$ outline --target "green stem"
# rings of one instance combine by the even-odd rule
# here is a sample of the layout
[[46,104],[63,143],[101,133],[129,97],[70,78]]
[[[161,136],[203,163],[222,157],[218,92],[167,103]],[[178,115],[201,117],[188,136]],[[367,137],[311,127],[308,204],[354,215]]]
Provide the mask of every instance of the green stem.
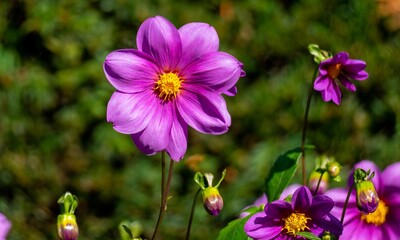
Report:
[[194,212],[196,205],[196,201],[198,196],[202,189],[200,187],[195,194],[195,197],[194,197],[192,206],[190,215],[187,229],[186,238],[184,239],[189,240],[190,233],[191,229],[192,222],[194,214]]
[[[156,238],[158,231],[160,225],[161,225],[164,215],[166,208],[170,186],[173,170],[174,162],[171,158],[169,169],[167,181],[165,187],[162,186],[162,190],[163,190],[161,198],[161,203],[160,207],[159,214],[156,226],[151,239],[153,240]],[[164,175],[162,172],[162,185],[164,185]]]
[[354,183],[353,183],[350,188],[347,195],[344,205],[342,213],[340,223],[341,221],[342,226],[343,225],[345,214],[347,207],[350,196],[354,187]]
[[318,71],[318,67],[314,72],[312,80],[311,88],[310,88],[307,100],[305,113],[304,118],[302,131],[301,146],[301,155],[302,173],[303,185],[306,185],[306,173],[305,154],[305,143],[307,127],[308,115],[311,103],[311,101],[313,93],[313,86],[314,80]]
[[318,181],[316,189],[314,191],[314,195],[313,193],[314,196],[317,195],[320,185],[320,184],[322,180],[322,178],[325,173],[325,171],[323,171],[320,176],[319,181]]

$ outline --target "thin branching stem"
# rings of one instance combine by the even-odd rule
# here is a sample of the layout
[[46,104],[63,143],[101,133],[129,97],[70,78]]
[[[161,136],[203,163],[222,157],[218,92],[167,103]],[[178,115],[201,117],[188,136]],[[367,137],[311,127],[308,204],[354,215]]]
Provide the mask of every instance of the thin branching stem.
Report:
[[301,155],[302,173],[303,185],[306,185],[306,172],[305,153],[305,145],[306,133],[307,129],[308,115],[311,103],[313,92],[313,86],[314,80],[318,71],[318,67],[313,74],[312,83],[309,92],[307,100],[305,113],[304,116],[303,126],[302,130],[301,147]]
[[314,192],[314,196],[317,195],[320,185],[321,182],[324,174],[325,174],[326,171],[322,171],[321,175],[320,176],[318,181],[317,186]]
[[345,214],[347,207],[350,196],[354,187],[354,182],[349,189],[344,205],[342,213],[340,223],[341,221],[342,226],[343,225]]
[[[153,240],[156,238],[158,231],[163,219],[166,209],[169,191],[170,189],[170,185],[172,177],[174,162],[171,158],[170,163],[169,170],[166,184],[164,187],[165,178],[164,169],[162,169],[162,188],[161,186],[162,191],[160,208],[157,223],[151,239]],[[165,155],[161,155],[164,156],[164,157],[162,157],[164,163],[162,164],[162,168],[165,168],[165,159]]]
[[200,187],[196,192],[194,197],[192,206],[190,216],[189,218],[187,230],[186,237],[186,238],[184,239],[189,240],[191,228],[192,223],[195,209],[196,205],[196,201],[198,196],[202,189]]

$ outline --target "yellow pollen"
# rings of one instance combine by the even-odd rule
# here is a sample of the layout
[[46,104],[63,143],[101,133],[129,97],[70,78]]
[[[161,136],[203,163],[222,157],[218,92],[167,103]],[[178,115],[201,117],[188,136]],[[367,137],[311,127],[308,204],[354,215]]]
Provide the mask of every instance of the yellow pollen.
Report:
[[181,84],[183,80],[176,74],[171,72],[167,73],[159,74],[159,78],[156,82],[154,89],[157,94],[158,94],[159,98],[165,101],[171,100],[171,99],[176,97],[180,90]]
[[335,78],[340,74],[341,68],[341,64],[334,64],[336,65],[332,65],[328,67],[328,74],[331,78]]
[[386,219],[386,216],[389,210],[389,209],[386,205],[381,199],[378,204],[378,206],[374,213],[367,214],[363,214],[361,215],[361,219],[367,223],[372,224],[373,224],[376,226],[378,226],[384,223]]
[[286,230],[288,234],[295,236],[298,232],[304,231],[305,229],[309,230],[309,228],[307,225],[307,221],[312,219],[310,218],[305,216],[305,214],[301,213],[292,213],[291,215],[286,218],[283,219],[285,223],[285,224],[282,230],[284,229]]

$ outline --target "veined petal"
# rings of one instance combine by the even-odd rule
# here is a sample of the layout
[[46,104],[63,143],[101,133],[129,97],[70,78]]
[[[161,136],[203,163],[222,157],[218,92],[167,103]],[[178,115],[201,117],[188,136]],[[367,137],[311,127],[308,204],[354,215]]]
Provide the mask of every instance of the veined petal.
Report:
[[328,75],[319,75],[316,79],[314,83],[314,89],[318,91],[321,91],[327,88],[330,83],[331,80]]
[[264,211],[268,218],[275,220],[281,220],[284,218],[288,217],[293,211],[291,204],[285,201],[281,200],[277,200],[271,203],[268,203],[265,207]]
[[359,60],[350,59],[341,67],[344,72],[349,73],[357,73],[363,70],[365,70],[366,66],[366,62]]
[[256,240],[264,240],[275,239],[276,236],[281,232],[282,228],[282,226],[273,221],[272,221],[266,217],[264,212],[259,212],[250,217],[246,223],[244,227],[244,231],[245,231],[247,235]]
[[228,96],[235,96],[237,93],[237,87],[235,86],[231,88],[224,92],[222,93],[225,94]]
[[330,198],[326,196],[322,195],[317,195],[312,198],[312,203],[306,215],[312,217],[310,218],[314,220],[316,219],[320,219],[327,215],[332,209],[334,206],[334,201]]
[[164,103],[158,102],[158,104],[154,104],[152,108],[153,115],[150,122],[145,129],[141,132],[137,134],[133,134],[132,138],[137,146],[142,148],[141,150],[146,153],[147,151],[152,153],[161,151],[166,149],[170,141],[170,136],[173,119],[173,110],[171,102]]
[[345,75],[341,74],[339,74],[337,78],[338,78],[342,85],[349,90],[349,91],[354,92],[356,91],[356,87],[355,86]]
[[342,225],[338,219],[331,214],[328,213],[325,217],[316,221],[313,221],[317,226],[332,233],[338,237],[342,234],[343,230],[343,229]]
[[190,89],[187,85],[176,99],[177,108],[182,117],[189,126],[202,133],[215,134],[215,135],[227,132],[231,122],[231,118],[227,109],[226,102],[220,94],[216,93],[211,90],[203,88],[194,88]]
[[174,108],[174,118],[171,129],[171,137],[168,145],[166,149],[167,152],[173,160],[178,161],[180,161],[183,157],[187,149],[188,127],[187,123],[183,120],[179,113]]
[[242,68],[243,64],[239,62],[236,58],[231,55],[224,52],[214,52],[202,56],[196,60],[192,62],[181,71],[182,78],[186,80],[186,84],[193,84],[205,86],[209,87],[215,91],[219,93],[225,92],[234,87],[240,77],[242,73]]
[[165,18],[161,16],[155,16],[144,21],[140,27],[137,34],[137,46],[139,51],[142,51],[152,56],[160,66],[164,72],[174,71],[181,57],[182,53],[182,45],[180,37],[177,29],[170,21]]
[[299,212],[306,213],[310,207],[312,203],[312,196],[310,191],[307,187],[301,186],[301,187],[297,189],[294,193],[292,197],[292,206],[294,210],[294,211]]
[[333,57],[333,58],[335,62],[343,65],[346,64],[349,59],[349,54],[347,52],[341,51],[343,52],[340,52]]
[[114,92],[110,99],[108,103],[107,110],[107,121],[112,123],[115,130],[121,133],[126,134],[132,134],[137,133],[141,131],[147,127],[153,117],[153,109],[157,103],[152,91],[149,90],[138,93],[133,94],[129,94],[118,92]]
[[122,49],[111,52],[106,58],[103,66],[105,74],[110,83],[118,90],[125,93],[136,93],[151,88],[158,76],[159,69],[153,59],[148,55],[135,49]]
[[323,93],[322,96],[323,100],[327,102],[328,101],[332,100],[335,104],[340,105],[341,99],[341,93],[339,88],[336,82],[334,81],[329,81],[329,85],[327,87],[322,93]]
[[361,81],[366,80],[369,76],[369,74],[365,71],[364,70],[356,73],[347,72],[346,75],[347,76],[355,80]]
[[182,56],[181,61],[179,65],[183,67],[195,59],[205,54],[212,52],[217,52],[219,48],[219,40],[218,35],[215,29],[211,25],[204,23],[190,23],[183,26],[178,30],[182,43]]

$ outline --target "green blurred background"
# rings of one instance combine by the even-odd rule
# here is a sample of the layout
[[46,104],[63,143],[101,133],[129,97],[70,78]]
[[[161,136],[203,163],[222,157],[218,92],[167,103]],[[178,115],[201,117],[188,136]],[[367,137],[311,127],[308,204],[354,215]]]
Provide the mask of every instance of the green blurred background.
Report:
[[[345,170],[360,159],[372,159],[382,168],[400,159],[400,132],[399,128],[400,106],[400,1],[396,0],[330,0],[253,0],[245,1],[223,0],[86,0],[9,0],[0,2],[0,167],[0,209],[12,222],[13,226],[8,239],[56,239],[56,218],[59,211],[57,200],[67,190],[78,196],[80,203],[76,212],[80,231],[80,239],[119,239],[118,224],[124,220],[139,222],[143,228],[143,237],[150,237],[156,222],[159,207],[160,181],[160,156],[147,157],[140,153],[131,142],[129,136],[117,133],[105,119],[106,106],[113,89],[104,76],[102,65],[106,55],[113,50],[124,48],[135,48],[136,31],[142,22],[150,16],[163,15],[179,27],[186,23],[196,21],[207,22],[216,28],[220,38],[220,50],[231,53],[244,63],[247,76],[239,81],[237,97],[225,97],[232,117],[232,125],[228,133],[220,136],[203,135],[190,130],[188,148],[185,160],[175,166],[168,211],[161,229],[160,239],[184,239],[192,199],[197,188],[192,179],[196,171],[209,171],[219,177],[224,168],[229,173],[219,189],[225,200],[224,211],[217,217],[207,216],[199,201],[191,234],[193,239],[215,239],[220,229],[237,216],[238,212],[260,195],[269,168],[278,155],[300,145],[301,132],[306,99],[315,65],[307,51],[307,44],[314,43],[334,53],[344,50],[353,58],[366,60],[370,78],[366,81],[356,83],[357,92],[353,94],[344,89],[341,106],[323,102],[318,92],[314,93],[309,119],[307,143],[317,145],[317,153],[327,153],[346,165]],[[308,154],[308,162],[313,163],[313,154]]]

